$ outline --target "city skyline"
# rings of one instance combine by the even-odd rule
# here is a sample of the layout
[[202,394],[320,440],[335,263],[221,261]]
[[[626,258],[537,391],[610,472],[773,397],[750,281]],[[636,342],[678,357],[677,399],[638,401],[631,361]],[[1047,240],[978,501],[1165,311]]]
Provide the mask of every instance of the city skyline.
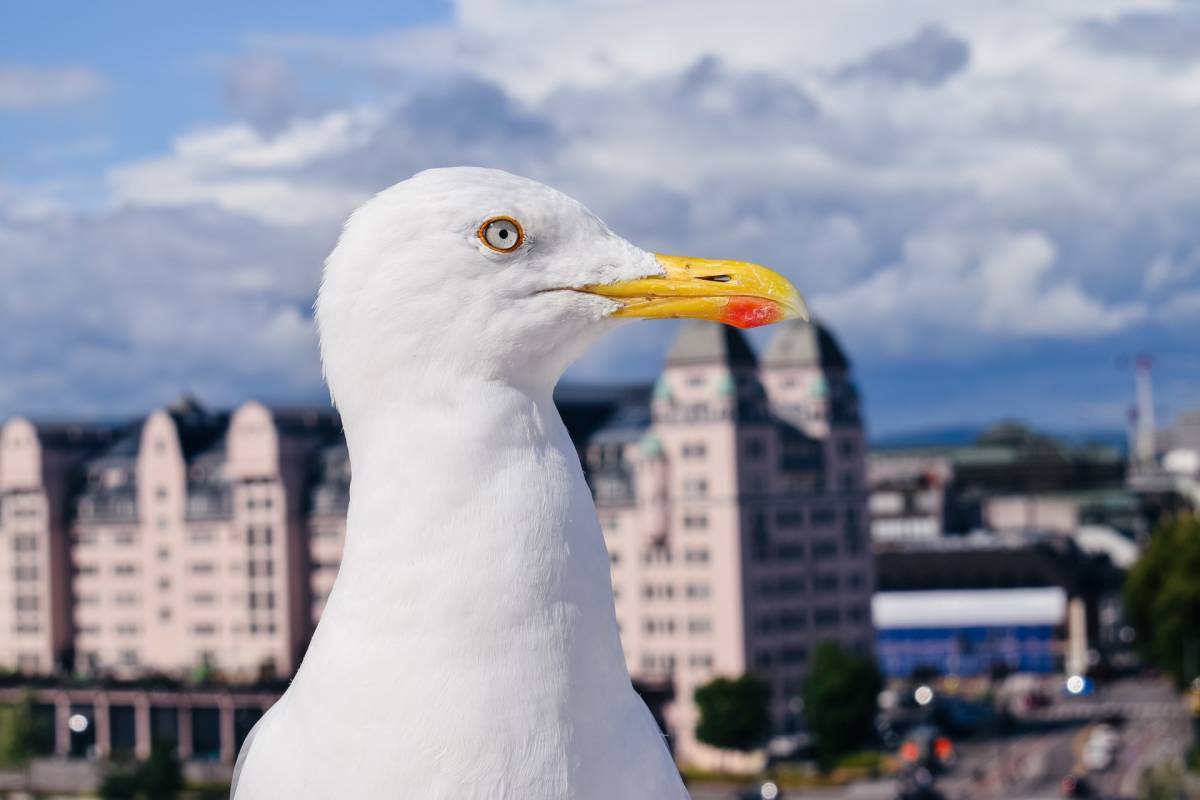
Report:
[[[1015,416],[1060,431],[1122,427],[1132,393],[1127,361],[1141,351],[1156,357],[1156,394],[1167,415],[1189,406],[1200,385],[1200,364],[1190,349],[1200,318],[1197,252],[1189,187],[1200,17],[1187,3],[1065,2],[982,9],[953,4],[803,13],[786,3],[759,4],[751,15],[713,1],[704,7],[579,4],[562,8],[513,0],[333,8],[311,3],[243,7],[79,9],[46,4],[6,10],[0,80],[0,308],[6,338],[0,352],[0,413],[128,415],[189,390],[215,406],[231,406],[248,394],[272,403],[324,403],[310,309],[321,265],[349,208],[383,186],[430,166],[468,162],[503,167],[563,186],[647,249],[752,259],[785,271],[853,349],[873,436]],[[574,383],[651,380],[673,334],[632,325],[594,351],[567,378]],[[659,47],[651,32],[676,31],[672,48]]]

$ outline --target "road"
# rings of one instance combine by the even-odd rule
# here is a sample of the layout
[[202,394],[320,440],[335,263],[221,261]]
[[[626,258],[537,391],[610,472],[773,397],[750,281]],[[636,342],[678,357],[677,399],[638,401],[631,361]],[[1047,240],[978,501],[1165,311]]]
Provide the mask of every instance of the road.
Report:
[[1190,720],[1186,709],[1167,683],[1158,681],[1127,680],[1101,687],[1094,697],[1063,700],[1024,723],[1018,735],[986,741],[964,743],[960,750],[960,764],[938,785],[948,798],[996,799],[1058,798],[1061,779],[1070,772],[1085,773],[1078,761],[1080,752],[1093,724],[1108,714],[1119,713],[1128,720],[1121,730],[1121,746],[1111,768],[1087,776],[1100,798],[1135,797],[1139,777],[1148,766],[1172,760],[1181,761],[1190,739]]
[[[1153,764],[1182,759],[1191,737],[1191,721],[1184,706],[1168,684],[1159,681],[1124,680],[1101,687],[1093,697],[1062,700],[1021,723],[1016,732],[1007,737],[963,742],[959,748],[959,760],[953,771],[938,780],[938,787],[948,800],[1040,800],[1060,797],[1059,782],[1068,773],[1080,769],[1078,755],[1093,723],[1104,716],[1118,711],[1128,720],[1121,730],[1122,745],[1112,766],[1106,771],[1087,776],[1101,798],[1135,798],[1138,779],[1145,768]],[[856,784],[836,790],[789,792],[780,800],[892,800],[895,796],[894,781],[875,781]],[[693,800],[729,800],[737,795],[724,787],[691,787]]]

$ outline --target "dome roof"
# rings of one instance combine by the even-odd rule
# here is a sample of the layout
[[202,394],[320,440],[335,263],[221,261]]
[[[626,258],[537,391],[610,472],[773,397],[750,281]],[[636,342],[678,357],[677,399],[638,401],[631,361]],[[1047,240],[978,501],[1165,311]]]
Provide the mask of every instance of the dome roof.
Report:
[[833,335],[820,323],[795,320],[783,324],[780,331],[770,341],[763,358],[763,367],[820,367],[826,369],[849,369],[849,360]]
[[743,334],[737,329],[723,324],[694,320],[685,324],[668,352],[667,366],[688,366],[706,364],[724,364],[730,366],[756,366],[757,358]]

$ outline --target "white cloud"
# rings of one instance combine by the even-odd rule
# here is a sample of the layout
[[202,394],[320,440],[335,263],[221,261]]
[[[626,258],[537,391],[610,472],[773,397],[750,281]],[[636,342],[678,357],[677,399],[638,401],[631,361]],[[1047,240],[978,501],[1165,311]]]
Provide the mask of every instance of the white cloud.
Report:
[[[303,320],[320,265],[346,212],[368,194],[428,166],[465,163],[498,166],[552,183],[580,198],[629,238],[649,248],[754,259],[788,272],[863,358],[930,358],[967,351],[982,359],[1021,343],[1102,341],[1119,335],[1174,336],[1198,329],[1188,284],[1196,275],[1200,121],[1200,66],[1181,56],[1167,63],[1087,38],[1103,25],[1127,26],[1126,14],[1175,14],[1166,0],[1024,0],[998,5],[927,0],[882,6],[862,0],[824,7],[774,0],[749,6],[718,0],[547,3],[534,0],[463,0],[452,23],[358,37],[258,36],[247,52],[227,60],[226,96],[239,119],[180,134],[168,152],[118,166],[108,175],[112,209],[76,214],[23,200],[27,227],[0,222],[0,279],[32,262],[48,275],[75,275],[66,302],[20,318],[32,337],[49,326],[97,338],[104,354],[139,353],[141,369],[169,375],[190,359],[215,375],[214,353],[243,380],[251,358],[272,358],[316,391],[315,353],[306,350]],[[578,373],[596,377],[617,364],[657,365],[657,346],[624,336],[595,354]],[[293,65],[335,73],[354,102],[307,96]],[[151,297],[161,304],[143,328],[120,318],[115,344],[97,333]],[[188,296],[158,283],[163,263],[186,264]],[[200,323],[162,334],[197,298],[207,310]],[[123,264],[124,280],[96,269],[91,252]],[[219,308],[238,317],[234,325],[213,325]],[[88,243],[85,250],[61,245],[64,238]],[[1151,41],[1137,23],[1136,42]]]
[[94,70],[81,66],[37,67],[13,64],[0,64],[0,111],[23,111],[71,104],[92,98],[104,92],[108,86],[108,82]]

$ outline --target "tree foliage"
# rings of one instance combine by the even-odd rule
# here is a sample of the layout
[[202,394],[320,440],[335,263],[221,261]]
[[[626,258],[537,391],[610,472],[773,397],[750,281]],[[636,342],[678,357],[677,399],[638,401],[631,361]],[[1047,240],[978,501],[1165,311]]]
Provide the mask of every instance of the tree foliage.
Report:
[[770,733],[769,701],[770,689],[768,684],[754,675],[746,675],[735,679],[719,677],[696,689],[693,696],[701,714],[695,733],[700,742],[719,748],[743,751],[749,751],[762,744]]
[[808,675],[802,690],[805,717],[814,741],[819,763],[825,769],[832,767],[838,759],[860,748],[871,736],[877,708],[877,697],[883,686],[883,679],[874,661],[855,654],[835,643],[820,644],[813,652]]
[[184,786],[182,766],[171,745],[155,742],[148,760],[131,766],[118,764],[111,766],[101,783],[99,794],[106,800],[145,798],[152,800],[169,800],[177,797]]
[[1155,532],[1126,579],[1125,590],[1125,607],[1127,618],[1135,629],[1137,645],[1144,658],[1170,674],[1181,687],[1200,673],[1200,520],[1190,515],[1183,515],[1165,521]]
[[0,707],[0,766],[11,768],[23,767],[36,754],[39,735],[39,729],[34,715],[32,698],[24,697],[18,704]]

